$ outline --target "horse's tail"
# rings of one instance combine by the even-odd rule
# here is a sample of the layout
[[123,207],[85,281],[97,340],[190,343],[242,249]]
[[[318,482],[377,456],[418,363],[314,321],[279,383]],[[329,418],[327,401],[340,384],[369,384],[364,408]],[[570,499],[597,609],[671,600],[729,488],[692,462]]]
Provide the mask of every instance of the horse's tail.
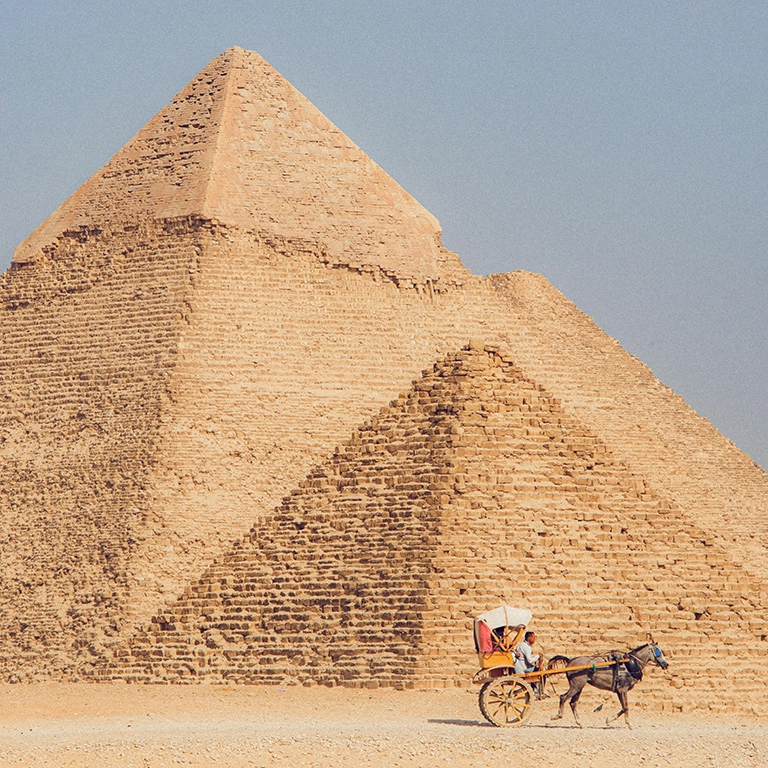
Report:
[[564,655],[555,655],[548,660],[546,667],[546,669],[561,669],[569,666],[571,659]]

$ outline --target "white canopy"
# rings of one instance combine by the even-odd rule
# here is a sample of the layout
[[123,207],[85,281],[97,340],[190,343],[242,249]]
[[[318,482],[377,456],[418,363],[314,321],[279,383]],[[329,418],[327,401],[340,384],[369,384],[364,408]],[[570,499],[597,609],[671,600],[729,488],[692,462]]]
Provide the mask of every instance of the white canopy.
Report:
[[486,624],[489,628],[494,629],[503,626],[510,626],[527,625],[532,618],[532,612],[527,609],[513,607],[504,605],[488,611],[478,616],[475,621],[481,621]]

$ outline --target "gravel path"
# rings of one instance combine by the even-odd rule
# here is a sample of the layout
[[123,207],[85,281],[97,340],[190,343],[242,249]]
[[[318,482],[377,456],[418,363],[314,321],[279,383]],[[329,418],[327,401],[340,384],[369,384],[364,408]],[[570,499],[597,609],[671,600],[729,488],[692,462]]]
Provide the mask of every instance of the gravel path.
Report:
[[552,723],[556,700],[540,702],[529,724],[516,728],[494,728],[484,723],[477,708],[476,691],[454,690],[436,693],[309,688],[34,684],[0,686],[0,766],[92,766],[96,768],[187,766],[391,766],[417,767],[498,765],[501,760],[522,766],[617,768],[671,766],[678,768],[765,768],[768,764],[768,725],[764,722],[659,714],[635,709],[632,729],[604,726],[605,711],[615,712],[613,701],[600,712],[593,711],[606,697],[595,690],[584,694],[580,711],[586,728],[578,730],[570,719]]

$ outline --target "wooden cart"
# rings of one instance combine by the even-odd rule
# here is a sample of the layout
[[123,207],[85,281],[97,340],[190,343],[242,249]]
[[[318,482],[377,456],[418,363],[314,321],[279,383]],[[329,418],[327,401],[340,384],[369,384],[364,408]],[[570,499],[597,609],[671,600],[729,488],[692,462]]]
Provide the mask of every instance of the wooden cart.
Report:
[[546,678],[553,675],[560,675],[579,670],[615,667],[628,659],[617,656],[592,661],[589,665],[571,666],[566,656],[553,656],[542,670],[524,673],[515,673],[515,648],[523,640],[526,628],[532,617],[532,613],[526,609],[502,606],[482,614],[475,621],[475,643],[481,669],[475,674],[473,681],[482,684],[479,695],[479,707],[486,720],[496,726],[521,725],[531,716],[536,701],[543,696]]

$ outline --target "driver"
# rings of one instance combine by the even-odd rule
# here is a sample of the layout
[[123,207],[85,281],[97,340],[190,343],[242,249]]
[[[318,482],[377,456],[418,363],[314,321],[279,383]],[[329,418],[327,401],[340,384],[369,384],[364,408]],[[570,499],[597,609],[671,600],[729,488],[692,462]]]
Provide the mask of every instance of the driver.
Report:
[[542,655],[533,653],[533,646],[536,640],[536,634],[532,631],[527,631],[524,636],[524,640],[517,645],[515,649],[515,673],[522,674],[536,671],[541,668],[542,660]]

